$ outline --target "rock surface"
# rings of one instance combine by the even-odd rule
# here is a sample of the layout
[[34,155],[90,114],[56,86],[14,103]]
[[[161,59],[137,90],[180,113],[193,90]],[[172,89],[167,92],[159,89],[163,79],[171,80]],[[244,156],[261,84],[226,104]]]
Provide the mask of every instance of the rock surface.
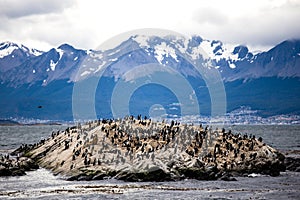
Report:
[[21,176],[26,174],[26,171],[35,170],[33,169],[38,169],[39,167],[35,162],[34,160],[30,159],[31,158],[16,156],[18,157],[12,157],[7,154],[8,155],[1,155],[0,160],[0,176]]
[[253,173],[267,174],[273,176],[278,176],[285,168],[283,155],[273,148],[263,143],[262,139],[240,134],[234,134],[229,131],[218,129],[214,130],[210,127],[183,125],[173,121],[169,124],[164,122],[153,122],[149,119],[141,119],[140,115],[137,120],[132,117],[116,120],[98,120],[69,128],[63,131],[53,132],[50,138],[42,141],[25,152],[27,156],[34,160],[42,167],[49,169],[55,174],[63,175],[69,180],[98,180],[112,177],[118,179],[128,181],[164,181],[179,180],[187,178],[202,180],[212,180],[219,179],[227,181],[234,181],[233,175],[243,175]]
[[285,167],[286,165],[286,170],[298,172],[300,172],[300,158],[298,157],[286,157],[284,161]]

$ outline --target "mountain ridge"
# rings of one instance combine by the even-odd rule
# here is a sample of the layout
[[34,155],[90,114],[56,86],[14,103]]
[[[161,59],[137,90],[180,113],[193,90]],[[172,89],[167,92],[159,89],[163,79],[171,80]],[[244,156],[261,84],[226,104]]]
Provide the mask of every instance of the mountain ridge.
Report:
[[[178,37],[176,42],[176,46],[172,44],[173,39],[168,41],[165,37],[158,41],[159,37],[154,37],[149,45],[146,40],[151,38],[138,38],[138,36],[130,38],[117,47],[120,52],[127,48],[131,47],[130,45],[138,45],[135,49],[144,51],[140,59],[148,60],[152,62],[156,59],[158,64],[164,64],[178,62],[175,58],[177,52],[187,51],[191,58],[199,59],[196,48],[201,47],[210,58],[215,66],[220,72],[225,82],[241,79],[258,78],[263,76],[268,77],[276,76],[281,77],[300,77],[300,70],[298,66],[300,65],[300,40],[287,40],[282,42],[265,52],[254,54],[244,45],[236,45],[230,52],[229,48],[220,41],[214,40],[205,40],[200,37],[193,37],[197,39],[190,41],[180,41],[187,44],[181,46]],[[57,79],[68,78],[74,82],[74,78],[78,68],[83,67],[80,62],[90,60],[89,65],[94,67],[103,64],[104,62],[113,64],[112,62],[117,60],[120,56],[119,52],[114,52],[114,49],[108,50],[107,53],[94,50],[85,50],[77,49],[68,44],[62,44],[57,48],[53,48],[45,52],[34,50],[40,54],[32,54],[33,51],[22,45],[21,46],[14,43],[8,43],[15,48],[7,54],[3,53],[6,43],[0,43],[0,55],[4,55],[0,60],[0,70],[3,74],[0,77],[1,82],[12,82],[17,81],[12,85],[17,86],[22,83],[15,80],[19,78],[11,76],[17,75],[16,71],[22,71],[28,75],[30,70],[34,74],[36,73],[42,76],[34,78],[28,79],[27,82],[45,80],[45,84]],[[68,72],[70,77],[58,75]],[[55,67],[58,67],[60,72],[55,74]],[[160,52],[160,48],[168,49],[164,52]],[[93,74],[90,70],[84,74]],[[26,81],[26,78],[20,77],[19,79]],[[125,43],[131,41],[129,46]],[[42,72],[40,68],[44,68]],[[131,43],[136,42],[136,44]],[[134,59],[139,60],[139,58]]]
[[[0,118],[19,117],[62,120],[72,120],[72,94],[74,85],[78,82],[91,80],[100,77],[98,88],[95,95],[97,118],[112,118],[111,99],[113,90],[119,80],[126,78],[125,74],[138,66],[151,63],[179,73],[187,80],[194,90],[201,109],[201,115],[209,116],[211,112],[211,98],[208,88],[199,71],[195,70],[194,63],[198,63],[200,67],[218,69],[226,91],[227,113],[243,106],[247,106],[257,110],[259,115],[266,116],[285,114],[300,114],[300,58],[300,40],[285,40],[267,51],[256,53],[250,52],[247,46],[243,45],[232,46],[224,44],[220,41],[203,39],[199,36],[187,39],[174,36],[165,37],[136,35],[128,38],[114,48],[107,50],[88,50],[78,49],[69,44],[62,44],[56,48],[43,52],[9,42],[0,43],[0,55],[4,55],[0,60],[0,106],[4,109],[0,110]],[[144,91],[137,91],[132,96],[130,109],[132,114],[139,114],[148,115],[151,105],[155,103],[162,103],[168,116],[180,116],[180,109],[179,102],[165,88],[158,88],[156,93],[151,92],[151,86]],[[149,75],[156,72],[150,70],[139,74]],[[142,101],[146,101],[144,105],[134,106]],[[130,81],[135,77],[132,72]],[[146,98],[145,94],[152,94]]]

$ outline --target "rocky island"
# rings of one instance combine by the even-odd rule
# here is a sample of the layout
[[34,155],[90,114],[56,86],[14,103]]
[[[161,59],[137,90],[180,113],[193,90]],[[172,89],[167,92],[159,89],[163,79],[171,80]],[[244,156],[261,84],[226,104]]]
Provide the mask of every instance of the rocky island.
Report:
[[[123,119],[109,120],[97,120],[71,127],[62,131],[52,132],[51,136],[33,145],[23,145],[13,153],[20,155],[21,159],[25,160],[35,169],[36,165],[50,170],[56,175],[60,175],[69,180],[98,180],[112,178],[128,181],[174,181],[188,178],[202,180],[235,180],[234,176],[245,175],[253,173],[259,173],[274,176],[278,176],[280,172],[285,170],[284,157],[280,152],[264,143],[262,138],[257,138],[253,135],[245,135],[233,133],[229,130],[213,128],[208,126],[181,124],[175,121],[167,122],[155,122],[150,119],[139,117],[128,116]],[[2,166],[2,176],[4,169]]]

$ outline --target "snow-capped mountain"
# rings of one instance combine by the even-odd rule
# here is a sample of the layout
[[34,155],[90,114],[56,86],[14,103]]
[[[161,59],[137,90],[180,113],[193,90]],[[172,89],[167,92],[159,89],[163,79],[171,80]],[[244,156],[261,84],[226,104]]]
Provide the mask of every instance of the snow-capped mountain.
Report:
[[[219,70],[226,89],[228,112],[242,105],[250,106],[266,115],[286,113],[293,113],[300,114],[300,83],[300,40],[288,40],[281,43],[266,52],[250,52],[246,46],[240,45],[235,46],[221,43],[221,41],[204,39],[198,36],[194,36],[188,39],[175,36],[167,36],[163,37],[153,36],[133,35],[111,50],[85,50],[77,49],[68,44],[64,44],[45,52],[9,42],[0,43],[0,90],[1,96],[0,105],[4,108],[0,112],[0,117],[35,117],[46,118],[50,116],[55,119],[71,119],[72,89],[75,82],[86,80],[103,75],[105,83],[109,89],[105,89],[106,93],[100,100],[102,102],[98,117],[110,116],[112,112],[102,109],[109,106],[111,91],[118,79],[123,77],[125,73],[137,66],[150,63],[154,63],[170,67],[184,76],[193,87],[198,98],[203,98],[201,102],[208,102],[208,105],[202,105],[202,114],[209,114],[210,102],[208,90],[198,88],[205,88],[200,73],[193,67],[194,63],[208,69],[213,68]],[[37,113],[35,109],[40,104],[50,108],[47,112]],[[268,102],[264,101],[268,97],[272,99]],[[157,95],[153,93],[153,99]]]
[[0,43],[0,72],[5,72],[16,67],[20,65],[27,60],[32,58],[40,55],[44,52],[34,49],[30,49],[26,47],[23,45],[19,45],[15,43],[9,42],[2,42],[4,43]]
[[78,50],[69,45],[65,44],[62,45],[57,48],[53,48],[47,52],[37,51],[39,50],[33,50],[26,47],[17,45],[13,43],[6,43],[8,42],[0,44],[1,48],[0,54],[4,56],[0,60],[0,69],[1,73],[0,78],[2,83],[7,83],[11,86],[15,87],[20,86],[24,84],[33,84],[42,81],[42,85],[45,85],[53,80],[68,79],[70,78],[70,72],[74,71],[81,61],[86,56],[86,52],[82,50]]
[[214,40],[210,41],[195,36],[189,39],[174,37],[170,36],[162,38],[160,37],[132,36],[114,49],[103,51],[84,50],[76,49],[68,44],[64,44],[47,52],[30,49],[22,45],[6,42],[0,44],[0,69],[1,73],[0,80],[15,86],[42,81],[44,86],[52,81],[57,80],[68,79],[72,81],[80,80],[95,75],[105,67],[110,68],[104,75],[119,77],[131,68],[138,65],[146,63],[155,63],[170,66],[181,72],[184,76],[197,76],[196,72],[192,68],[187,62],[184,57],[188,57],[192,61],[199,61],[207,60],[211,61],[211,65],[219,70],[222,76],[225,81],[230,81],[242,79],[250,79],[264,77],[300,77],[300,41],[296,40],[284,41],[268,51],[255,54],[249,51],[247,47],[241,45],[235,46],[223,44],[221,41]]
[[300,40],[289,41],[285,41],[279,44],[267,52],[254,53],[250,52],[246,46],[235,46],[223,44],[221,41],[212,40],[214,41],[205,40],[198,36],[188,39],[169,36],[163,38],[159,37],[133,36],[112,50],[93,54],[89,54],[87,60],[94,60],[94,63],[89,62],[86,67],[81,68],[82,72],[82,77],[94,75],[106,66],[110,66],[110,75],[118,77],[131,68],[135,66],[150,62],[164,65],[172,67],[186,76],[198,76],[192,66],[189,65],[186,58],[192,61],[211,63],[210,66],[217,68],[225,81],[232,81],[242,79],[250,79],[264,77],[300,77],[300,71],[299,67],[300,57]]

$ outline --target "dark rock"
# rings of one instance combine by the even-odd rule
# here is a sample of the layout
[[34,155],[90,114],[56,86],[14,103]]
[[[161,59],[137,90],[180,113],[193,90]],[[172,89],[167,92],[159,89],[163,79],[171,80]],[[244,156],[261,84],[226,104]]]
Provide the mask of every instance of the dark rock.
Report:
[[93,176],[89,175],[83,175],[85,174],[78,176],[77,180],[80,181],[88,181],[92,180]]
[[122,173],[117,175],[115,178],[118,178],[116,179],[132,182],[136,182],[147,181],[145,182],[152,181],[156,182],[167,181],[171,181],[171,175],[163,170],[159,168],[153,168],[145,172],[139,172],[135,173],[129,172],[122,172]]
[[31,159],[23,157],[17,159],[15,158],[11,158],[7,156],[7,158],[1,161],[0,164],[0,176],[21,176],[27,174],[24,172],[39,168],[39,166]]
[[206,170],[197,168],[182,168],[178,169],[178,171],[179,173],[184,175],[187,178],[201,180],[215,180],[217,177],[217,171],[214,169],[210,170]]
[[220,178],[220,179],[224,181],[237,181],[237,179],[231,176],[233,175],[226,173]]
[[67,177],[67,181],[77,181],[79,176],[72,176],[68,178]]
[[25,170],[23,169],[16,168],[12,170],[12,176],[21,176],[26,175]]
[[100,174],[95,174],[97,175],[93,176],[92,180],[102,180],[106,177],[108,176],[104,173],[98,173]]
[[1,167],[0,170],[0,176],[12,176],[12,171],[7,168]]
[[286,157],[284,161],[285,167],[286,165],[286,170],[292,171],[296,171],[299,172],[300,166],[300,158]]
[[39,168],[38,164],[33,161],[34,160],[28,159],[27,160],[21,163],[20,168],[24,169],[25,171],[29,171],[37,169],[39,169]]
[[15,167],[11,168],[5,167],[1,167],[0,170],[0,176],[21,176],[26,174],[24,169]]

